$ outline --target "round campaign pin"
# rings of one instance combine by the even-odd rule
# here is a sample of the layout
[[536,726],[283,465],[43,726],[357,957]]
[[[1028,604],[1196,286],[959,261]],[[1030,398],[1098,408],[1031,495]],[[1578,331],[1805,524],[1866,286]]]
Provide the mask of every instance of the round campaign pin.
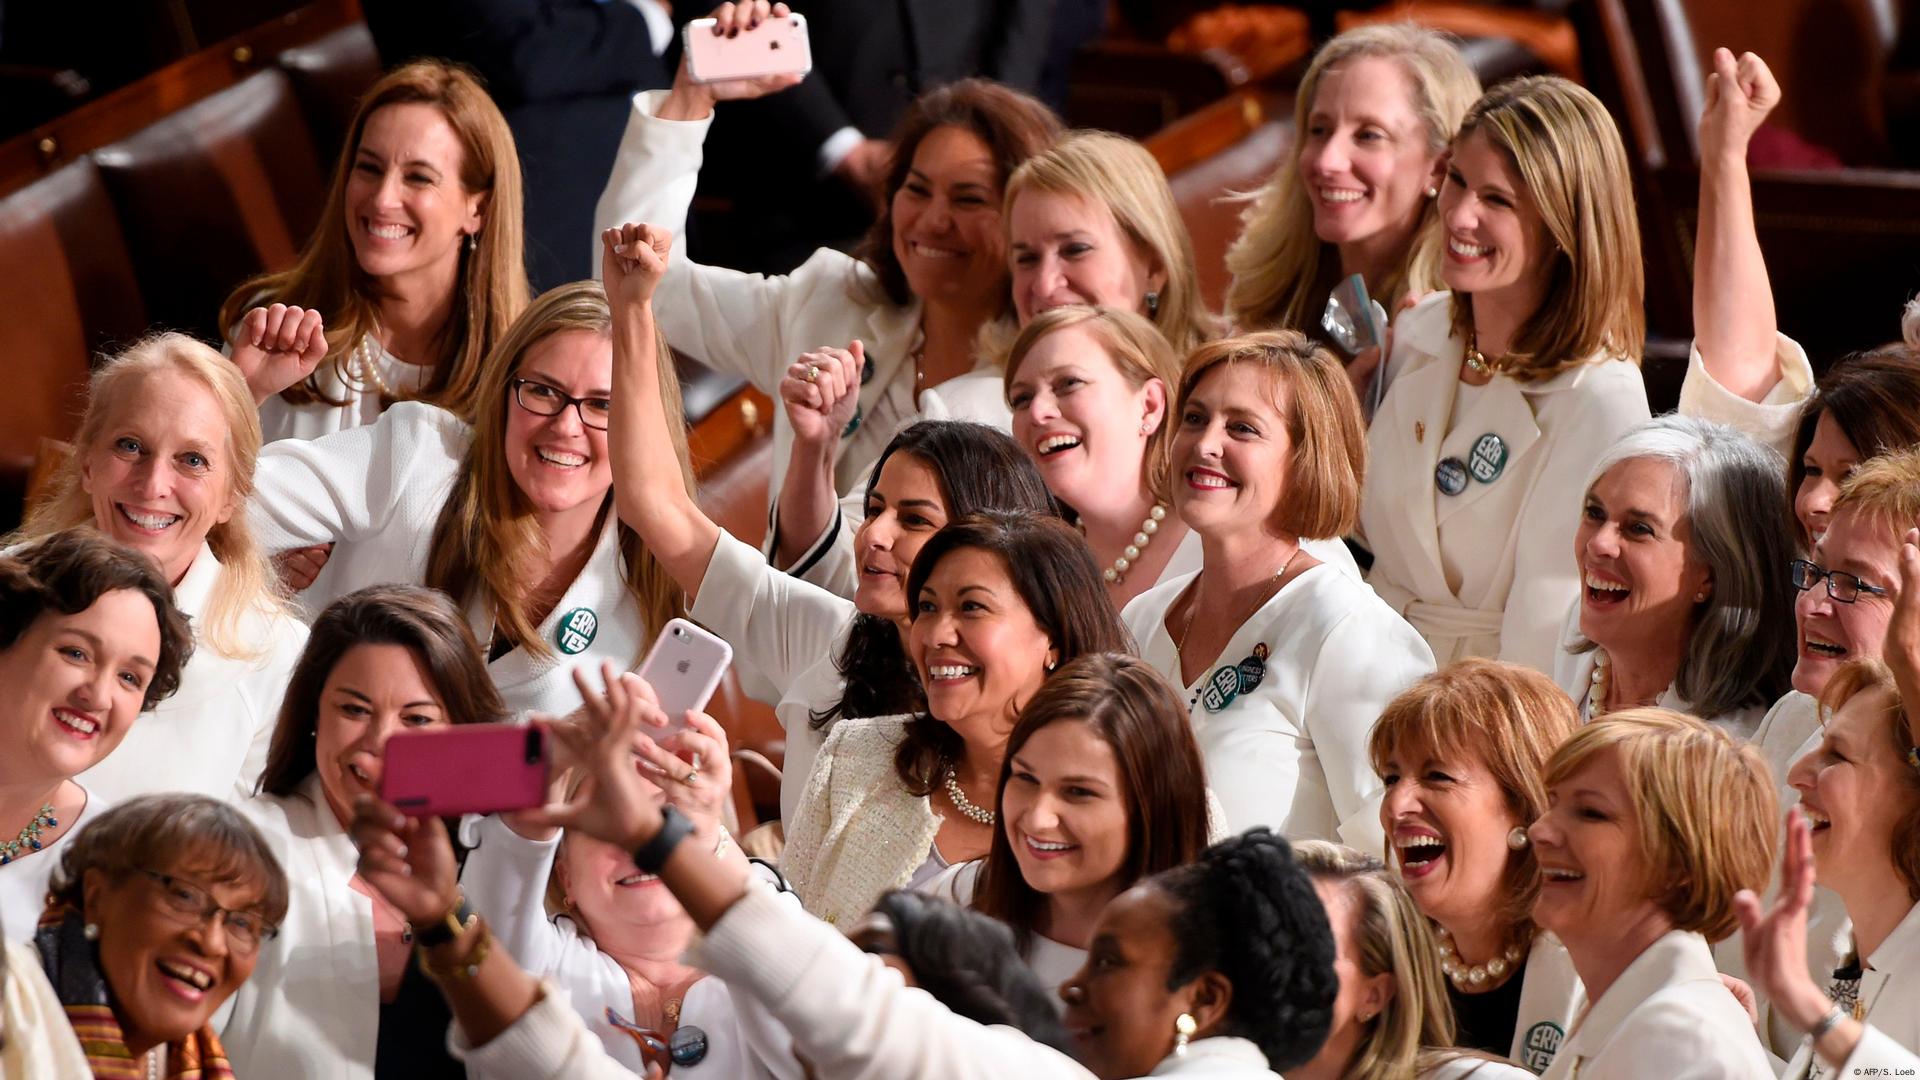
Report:
[[582,607],[569,610],[559,621],[555,634],[556,645],[566,655],[576,655],[590,647],[597,633],[597,615],[591,608]]
[[1471,451],[1468,468],[1474,479],[1484,483],[1491,483],[1501,474],[1507,461],[1508,451],[1503,439],[1498,434],[1488,433],[1481,436],[1474,444]]
[[1435,471],[1435,485],[1441,493],[1451,496],[1460,494],[1468,486],[1468,468],[1459,458],[1450,457],[1440,460]]
[[1213,671],[1201,689],[1200,698],[1208,712],[1220,712],[1231,704],[1240,693],[1241,678],[1238,666],[1224,665]]
[[1237,665],[1238,681],[1238,691],[1241,695],[1250,693],[1260,685],[1264,678],[1269,650],[1265,643],[1257,643],[1250,654]]
[[702,1028],[694,1025],[684,1025],[676,1029],[670,1038],[669,1049],[673,1062],[678,1065],[690,1067],[699,1063],[707,1056],[709,1045],[708,1037]]

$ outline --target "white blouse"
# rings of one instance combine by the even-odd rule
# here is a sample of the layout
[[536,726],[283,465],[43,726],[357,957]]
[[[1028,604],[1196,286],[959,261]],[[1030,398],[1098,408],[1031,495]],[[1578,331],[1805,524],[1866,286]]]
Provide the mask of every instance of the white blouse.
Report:
[[1433,655],[1417,633],[1361,582],[1330,566],[1309,567],[1277,592],[1238,629],[1223,652],[1191,684],[1182,679],[1179,653],[1165,624],[1168,612],[1193,577],[1176,578],[1136,597],[1121,614],[1145,661],[1184,689],[1211,789],[1220,799],[1229,833],[1264,824],[1292,839],[1327,839],[1380,855],[1385,844],[1377,814],[1381,784],[1368,762],[1367,739],[1373,725],[1391,698],[1434,669]]
[[106,810],[110,803],[106,798],[83,788],[85,799],[81,810],[60,834],[40,850],[0,865],[0,934],[8,941],[27,942],[33,940],[39,920],[45,909],[50,879],[62,856],[66,840]]
[[342,361],[352,371],[344,374],[339,366],[328,366],[317,380],[326,396],[343,404],[314,401],[296,405],[276,394],[261,405],[259,413],[264,443],[285,439],[312,439],[373,423],[387,406],[372,379],[361,379],[357,359],[371,354],[374,372],[395,393],[413,393],[430,382],[434,367],[407,363],[390,354],[370,333],[364,337],[361,347]]
[[[1023,959],[1045,988],[1052,992],[1079,973],[1085,965],[1089,951],[1059,942],[1038,933],[1029,933],[1028,947]],[[971,906],[984,860],[976,859],[951,867],[934,879],[916,888],[920,891],[947,899],[963,906]],[[1051,1000],[1057,1010],[1064,1011],[1065,1001],[1053,992]]]

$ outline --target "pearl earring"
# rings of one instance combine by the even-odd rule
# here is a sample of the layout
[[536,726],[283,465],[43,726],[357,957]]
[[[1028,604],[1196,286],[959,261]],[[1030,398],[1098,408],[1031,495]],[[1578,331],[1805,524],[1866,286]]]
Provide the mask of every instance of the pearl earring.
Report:
[[477,234],[467,234],[467,248],[470,253],[477,250]]
[[1698,592],[1694,598],[1694,603],[1704,603],[1707,598],[1707,593],[1703,590]]
[[1176,1019],[1175,1024],[1176,1037],[1174,1044],[1174,1055],[1182,1057],[1186,1056],[1188,1044],[1191,1038],[1197,1031],[1197,1023],[1191,1014],[1182,1012]]
[[83,936],[88,942],[97,941],[100,935],[100,928],[96,923],[88,922],[83,927]]
[[1508,847],[1514,851],[1523,850],[1529,843],[1528,833],[1523,826],[1515,826],[1509,833],[1506,840]]
[[1436,198],[1438,194],[1438,190],[1437,186],[1430,186],[1426,191],[1426,197],[1431,199]]

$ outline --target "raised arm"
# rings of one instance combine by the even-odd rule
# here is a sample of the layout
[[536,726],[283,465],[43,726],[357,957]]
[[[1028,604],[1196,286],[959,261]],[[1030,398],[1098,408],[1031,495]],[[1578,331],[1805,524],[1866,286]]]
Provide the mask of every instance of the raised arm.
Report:
[[1782,95],[1766,63],[1751,52],[1736,59],[1725,47],[1714,53],[1714,72],[1708,77],[1705,108],[1699,126],[1701,173],[1693,291],[1694,341],[1708,374],[1731,393],[1755,402],[1763,400],[1779,379],[1775,350],[1777,322],[1770,284],[1755,225],[1746,154],[1752,136]]
[[861,371],[865,361],[863,344],[855,339],[847,349],[824,348],[804,354],[788,370],[778,389],[794,433],[785,482],[781,486],[775,525],[774,565],[790,567],[817,544],[840,510],[834,472],[841,445],[841,434],[851,420],[858,403]]
[[321,312],[276,303],[269,306],[253,308],[243,316],[231,344],[231,359],[245,379],[256,406],[311,375],[328,350]]

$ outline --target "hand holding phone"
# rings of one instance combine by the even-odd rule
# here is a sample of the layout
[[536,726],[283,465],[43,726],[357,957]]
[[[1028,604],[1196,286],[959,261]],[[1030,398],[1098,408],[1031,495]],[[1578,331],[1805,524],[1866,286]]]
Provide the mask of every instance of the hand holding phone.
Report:
[[468,724],[427,730],[398,732],[388,739],[382,754],[381,798],[409,816],[455,816],[516,810],[543,805],[547,800],[552,758],[547,729],[537,724]]
[[685,619],[675,618],[664,625],[637,674],[652,688],[660,710],[667,716],[668,726],[662,730],[647,732],[657,741],[686,727],[685,718],[687,711],[704,711],[731,661],[732,649],[727,642]]
[[691,20],[682,31],[688,77],[701,84],[783,77],[796,81],[811,71],[810,41],[805,16],[785,11],[785,5],[775,5],[761,17],[757,12],[743,29],[737,17],[725,27],[715,18]]

